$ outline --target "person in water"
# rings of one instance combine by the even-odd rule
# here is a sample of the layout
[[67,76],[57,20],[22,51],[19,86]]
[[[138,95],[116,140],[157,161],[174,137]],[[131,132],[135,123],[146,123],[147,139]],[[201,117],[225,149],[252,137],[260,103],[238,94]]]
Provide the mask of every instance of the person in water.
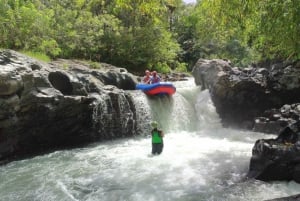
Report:
[[151,83],[151,74],[149,70],[146,70],[145,72],[145,76],[144,76],[142,81],[144,82],[142,83],[149,84]]
[[158,83],[162,80],[161,79],[155,70],[154,72],[153,70],[151,80],[151,84]]
[[151,124],[152,128],[153,128],[151,132],[152,140],[152,152],[153,156],[155,154],[161,154],[161,153],[163,150],[163,139],[164,135],[162,130],[158,129],[158,123],[155,121],[154,120]]

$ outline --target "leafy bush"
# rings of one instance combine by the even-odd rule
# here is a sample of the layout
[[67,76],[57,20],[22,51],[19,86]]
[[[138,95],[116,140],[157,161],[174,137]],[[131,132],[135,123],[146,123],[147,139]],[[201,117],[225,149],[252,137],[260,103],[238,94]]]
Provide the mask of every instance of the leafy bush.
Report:
[[165,63],[163,63],[159,62],[154,68],[155,69],[159,72],[162,73],[170,73],[171,72],[171,68]]
[[100,69],[101,68],[101,64],[97,62],[89,61],[89,65],[91,69]]
[[36,59],[39,60],[46,62],[50,62],[51,60],[48,56],[43,53],[38,52],[26,51],[21,51],[22,53],[28,56]]
[[54,58],[55,57],[59,55],[61,52],[61,48],[60,50],[59,46],[55,40],[51,39],[52,40],[47,40],[43,41],[39,48],[41,52],[45,52],[48,56],[49,55]]
[[176,64],[175,71],[178,72],[187,72],[187,64],[185,63],[176,62]]

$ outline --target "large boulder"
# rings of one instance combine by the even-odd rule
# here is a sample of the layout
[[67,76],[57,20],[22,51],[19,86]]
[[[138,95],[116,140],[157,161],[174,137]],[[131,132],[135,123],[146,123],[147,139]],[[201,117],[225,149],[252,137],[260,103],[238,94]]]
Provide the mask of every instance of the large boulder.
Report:
[[279,142],[274,139],[263,140],[261,139],[256,142],[253,148],[249,171],[248,175],[249,177],[265,181],[272,181],[276,180],[287,181],[293,180],[300,183],[300,140],[295,143],[285,143]]
[[135,108],[133,104],[132,97],[124,90],[131,89],[135,89],[136,81],[136,77],[132,75],[125,70],[120,68],[110,66],[109,68],[98,69],[91,69],[86,65],[73,61],[69,61],[67,69],[61,68],[57,62],[47,63],[40,62],[26,56],[10,50],[0,50],[0,162],[14,158],[49,151],[55,149],[82,145],[86,143],[119,137],[131,136],[137,134],[135,116]]
[[266,201],[299,201],[300,199],[300,194],[296,194],[298,195],[294,195],[286,197],[277,198],[268,200],[263,200]]
[[293,180],[300,183],[300,121],[296,121],[295,123],[291,124],[280,130],[278,136],[274,139],[263,139],[257,140],[252,150],[252,155],[250,163],[249,171],[248,175],[249,177],[261,180],[266,181],[280,180],[287,181]]
[[[253,148],[248,177],[268,181],[280,180],[287,181],[293,180],[300,183],[300,145],[299,136],[295,134],[291,135],[290,125],[295,122],[299,124],[300,110],[300,84],[299,80],[300,72],[300,62],[274,64],[269,66],[255,66],[242,69],[234,66],[228,61],[224,60],[206,60],[200,59],[196,64],[193,70],[196,84],[201,85],[203,89],[208,89],[210,93],[215,106],[224,126],[228,126],[251,129],[256,131],[275,134],[279,132],[279,136],[275,139],[261,139],[256,142]],[[288,140],[283,140],[283,138],[292,138]],[[298,128],[298,134],[300,129]]]
[[2,73],[0,75],[1,88],[0,89],[0,95],[3,96],[15,94],[22,88],[22,83],[21,76],[17,74],[12,66],[6,66],[1,69]]
[[199,59],[195,65],[193,70],[193,74],[197,85],[201,85],[203,89],[209,89],[213,101],[224,126],[227,126],[252,129],[254,125],[254,118],[262,115],[264,111],[274,108],[279,108],[285,104],[290,104],[300,102],[300,83],[298,80],[300,73],[299,62],[278,64],[269,66],[259,66],[244,68],[240,68],[232,66],[231,62],[226,60],[209,60]]
[[290,124],[294,123],[294,122],[299,120],[300,114],[300,103],[297,103],[293,104],[287,104],[283,105],[280,109],[275,108],[269,109],[265,111],[261,114],[261,116],[255,118],[254,124],[253,131],[260,132],[269,133],[273,134],[278,133],[278,131],[284,127],[288,126]]

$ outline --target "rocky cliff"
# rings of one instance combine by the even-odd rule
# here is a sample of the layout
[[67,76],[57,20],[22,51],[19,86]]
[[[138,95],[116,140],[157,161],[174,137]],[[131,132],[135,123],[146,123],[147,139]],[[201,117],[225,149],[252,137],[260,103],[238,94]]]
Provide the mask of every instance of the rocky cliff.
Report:
[[267,133],[278,134],[278,138],[262,139],[257,140],[252,150],[252,155],[249,167],[248,177],[266,181],[282,180],[287,181],[293,180],[300,183],[300,118],[300,62],[290,62],[275,64],[268,66],[254,66],[244,69],[232,66],[229,60],[207,60],[199,59],[193,70],[196,84],[201,85],[203,89],[208,89],[224,126],[240,128]]
[[[253,66],[245,68],[234,67],[230,61],[218,59],[210,60],[199,59],[195,65],[193,71],[196,84],[201,85],[203,89],[209,89],[213,101],[225,127],[233,127],[251,129],[255,128],[258,131],[273,133],[284,127],[295,119],[299,119],[297,106],[288,106],[300,102],[300,62],[290,62],[275,64],[268,66]],[[278,109],[286,104],[286,110],[285,115],[279,115]],[[297,115],[288,114],[288,111],[292,112]],[[259,117],[266,117],[264,118],[257,118]]]
[[38,153],[46,152],[55,149],[82,145],[86,143],[119,137],[131,136],[137,134],[135,119],[135,109],[130,95],[123,90],[135,89],[136,82],[136,77],[127,72],[125,69],[102,64],[102,68],[98,70],[88,68],[88,65],[77,61],[69,61],[61,60],[50,63],[44,63],[10,50],[0,50],[0,161],[10,160],[11,159]]

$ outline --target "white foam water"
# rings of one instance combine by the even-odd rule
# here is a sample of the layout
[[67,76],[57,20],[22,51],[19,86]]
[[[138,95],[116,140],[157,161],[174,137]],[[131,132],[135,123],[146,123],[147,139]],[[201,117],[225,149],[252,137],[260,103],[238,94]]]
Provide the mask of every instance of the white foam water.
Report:
[[122,139],[93,144],[88,147],[62,151],[57,151],[49,154],[20,161],[16,161],[0,167],[0,200],[7,201],[27,201],[31,200],[40,201],[133,201],[169,201],[258,201],[291,195],[299,193],[299,184],[292,182],[265,182],[246,179],[253,145],[257,139],[275,137],[266,134],[222,128],[220,121],[207,91],[202,92],[190,81],[176,83],[177,91],[172,99],[163,97],[154,99],[147,97],[141,92],[133,92],[138,110],[144,113],[138,116],[140,130],[149,130],[149,122],[156,119],[165,133],[163,154],[156,156],[151,156],[151,139],[147,131],[140,136],[128,139]]

